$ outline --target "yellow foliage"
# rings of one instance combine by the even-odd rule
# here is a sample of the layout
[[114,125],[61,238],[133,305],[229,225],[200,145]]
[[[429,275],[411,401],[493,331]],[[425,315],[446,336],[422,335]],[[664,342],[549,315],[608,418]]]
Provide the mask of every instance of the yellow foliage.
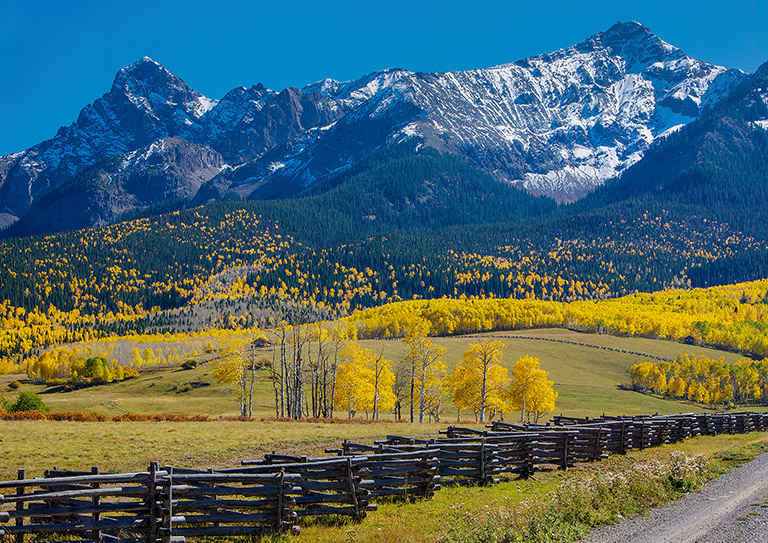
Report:
[[350,419],[359,411],[373,412],[374,419],[382,411],[390,410],[395,404],[396,398],[392,390],[395,380],[390,361],[376,355],[369,349],[365,349],[358,343],[354,341],[347,341],[339,347],[339,363],[336,375],[335,407],[346,410]]
[[512,369],[512,380],[506,392],[506,398],[511,409],[521,411],[521,422],[531,422],[532,417],[534,423],[538,423],[540,416],[555,409],[555,403],[558,393],[553,389],[554,382],[547,379],[547,372],[540,368],[540,359],[526,355],[517,360]]
[[495,340],[485,340],[480,343],[470,343],[465,350],[463,357],[451,375],[451,387],[453,391],[453,404],[460,409],[472,409],[483,423],[486,419],[486,413],[490,412],[492,417],[497,413],[505,412],[507,406],[503,397],[505,389],[508,385],[507,369],[502,365],[502,354],[506,344]]

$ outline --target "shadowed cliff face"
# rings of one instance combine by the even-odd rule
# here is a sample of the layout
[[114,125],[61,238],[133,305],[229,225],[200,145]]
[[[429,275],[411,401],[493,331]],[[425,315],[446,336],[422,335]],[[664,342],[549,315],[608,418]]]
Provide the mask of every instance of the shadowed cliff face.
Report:
[[148,209],[165,202],[175,202],[179,205],[190,200],[197,192],[201,185],[219,173],[224,164],[220,155],[208,147],[191,143],[178,136],[159,140],[128,154],[104,160],[96,165],[86,169],[34,202],[29,213],[14,224],[9,233],[16,235],[26,235],[48,231],[63,231],[108,224],[129,213]]

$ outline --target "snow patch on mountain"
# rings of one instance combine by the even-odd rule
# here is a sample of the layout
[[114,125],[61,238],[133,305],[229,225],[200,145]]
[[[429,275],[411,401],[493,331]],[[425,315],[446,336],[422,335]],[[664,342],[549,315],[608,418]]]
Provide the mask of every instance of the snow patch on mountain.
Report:
[[[655,140],[670,134],[719,102],[747,77],[744,73],[696,60],[656,36],[638,22],[619,23],[571,47],[490,68],[448,73],[417,73],[399,69],[379,70],[352,82],[325,79],[298,89],[271,90],[261,85],[234,88],[218,101],[200,94],[148,56],[118,71],[110,91],[83,109],[75,123],[59,130],[55,137],[21,153],[0,157],[0,206],[20,217],[43,195],[83,170],[118,155],[125,172],[162,157],[165,167],[175,160],[167,138],[181,137],[191,145],[173,143],[185,165],[176,171],[179,176],[195,175],[191,188],[206,178],[202,201],[225,197],[280,197],[292,194],[322,178],[346,168],[381,147],[411,140],[458,156],[500,180],[565,202],[578,199],[638,161]],[[199,169],[190,162],[204,160]]]

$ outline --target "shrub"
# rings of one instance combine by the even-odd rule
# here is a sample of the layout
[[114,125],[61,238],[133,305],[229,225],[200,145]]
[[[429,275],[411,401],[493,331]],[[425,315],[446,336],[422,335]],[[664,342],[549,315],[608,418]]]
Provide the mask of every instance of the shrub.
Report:
[[126,413],[112,417],[112,420],[116,422],[147,422],[151,421],[156,422],[206,422],[211,420],[207,415],[196,414],[198,415],[168,414],[160,414],[150,415],[130,413]]
[[27,392],[21,392],[18,399],[14,403],[10,405],[8,410],[11,412],[18,412],[35,411],[45,413],[49,412],[50,408],[46,406],[40,397],[34,394]]
[[16,390],[20,388],[21,384],[18,380],[13,380],[8,384],[8,388],[11,390]]
[[518,502],[506,500],[502,503],[493,503],[478,512],[466,512],[460,505],[452,507],[443,543],[517,542],[574,541],[582,537],[593,527],[617,522],[621,518],[658,506],[702,485],[711,475],[710,469],[703,457],[690,457],[677,450],[671,454],[668,461],[652,460],[638,463],[613,471],[599,471],[593,475],[584,477],[568,477],[555,489],[541,498],[525,498]]
[[134,368],[126,366],[122,367],[122,368],[124,376],[124,379],[128,379],[138,377],[139,375],[139,371]]
[[89,412],[52,412],[47,415],[47,420],[58,421],[94,422],[103,422],[109,420],[109,417],[105,415]]
[[199,363],[195,360],[190,359],[181,364],[181,369],[184,370],[190,370],[196,368],[198,364]]
[[0,420],[16,421],[17,420],[47,420],[47,414],[39,411],[21,411],[19,412],[9,412],[0,414]]

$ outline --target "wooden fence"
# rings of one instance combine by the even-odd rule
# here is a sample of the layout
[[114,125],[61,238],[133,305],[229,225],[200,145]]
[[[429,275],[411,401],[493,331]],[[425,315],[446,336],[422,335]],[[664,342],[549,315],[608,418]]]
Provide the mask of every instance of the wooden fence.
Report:
[[25,470],[19,470],[17,480],[0,482],[0,490],[12,493],[3,497],[2,502],[12,508],[3,514],[6,522],[12,520],[13,524],[6,526],[3,531],[12,537],[15,543],[23,543],[26,534],[45,535],[75,535],[81,540],[96,542],[123,541],[127,543],[162,540],[168,543],[177,543],[178,539],[171,536],[169,519],[164,518],[163,506],[169,501],[167,472],[158,470],[154,463],[146,473],[100,474],[95,468],[92,473],[81,472],[27,479]]
[[42,478],[27,478],[26,470],[19,470],[17,480],[0,481],[0,536],[14,543],[24,543],[27,536],[34,536],[34,541],[130,543],[184,543],[187,537],[211,537],[261,534],[276,530],[299,532],[298,519],[334,515],[360,520],[377,508],[373,501],[389,497],[428,498],[446,484],[493,484],[503,473],[527,477],[542,469],[565,469],[579,462],[598,461],[610,455],[680,441],[694,436],[768,431],[768,413],[737,412],[731,413],[576,418],[556,416],[549,425],[518,425],[495,421],[482,430],[452,426],[431,440],[392,435],[371,445],[344,441],[340,448],[326,451],[337,456],[311,458],[271,453],[237,467],[215,470],[198,470],[150,465],[146,473],[102,474],[95,467],[89,472],[47,470]]

